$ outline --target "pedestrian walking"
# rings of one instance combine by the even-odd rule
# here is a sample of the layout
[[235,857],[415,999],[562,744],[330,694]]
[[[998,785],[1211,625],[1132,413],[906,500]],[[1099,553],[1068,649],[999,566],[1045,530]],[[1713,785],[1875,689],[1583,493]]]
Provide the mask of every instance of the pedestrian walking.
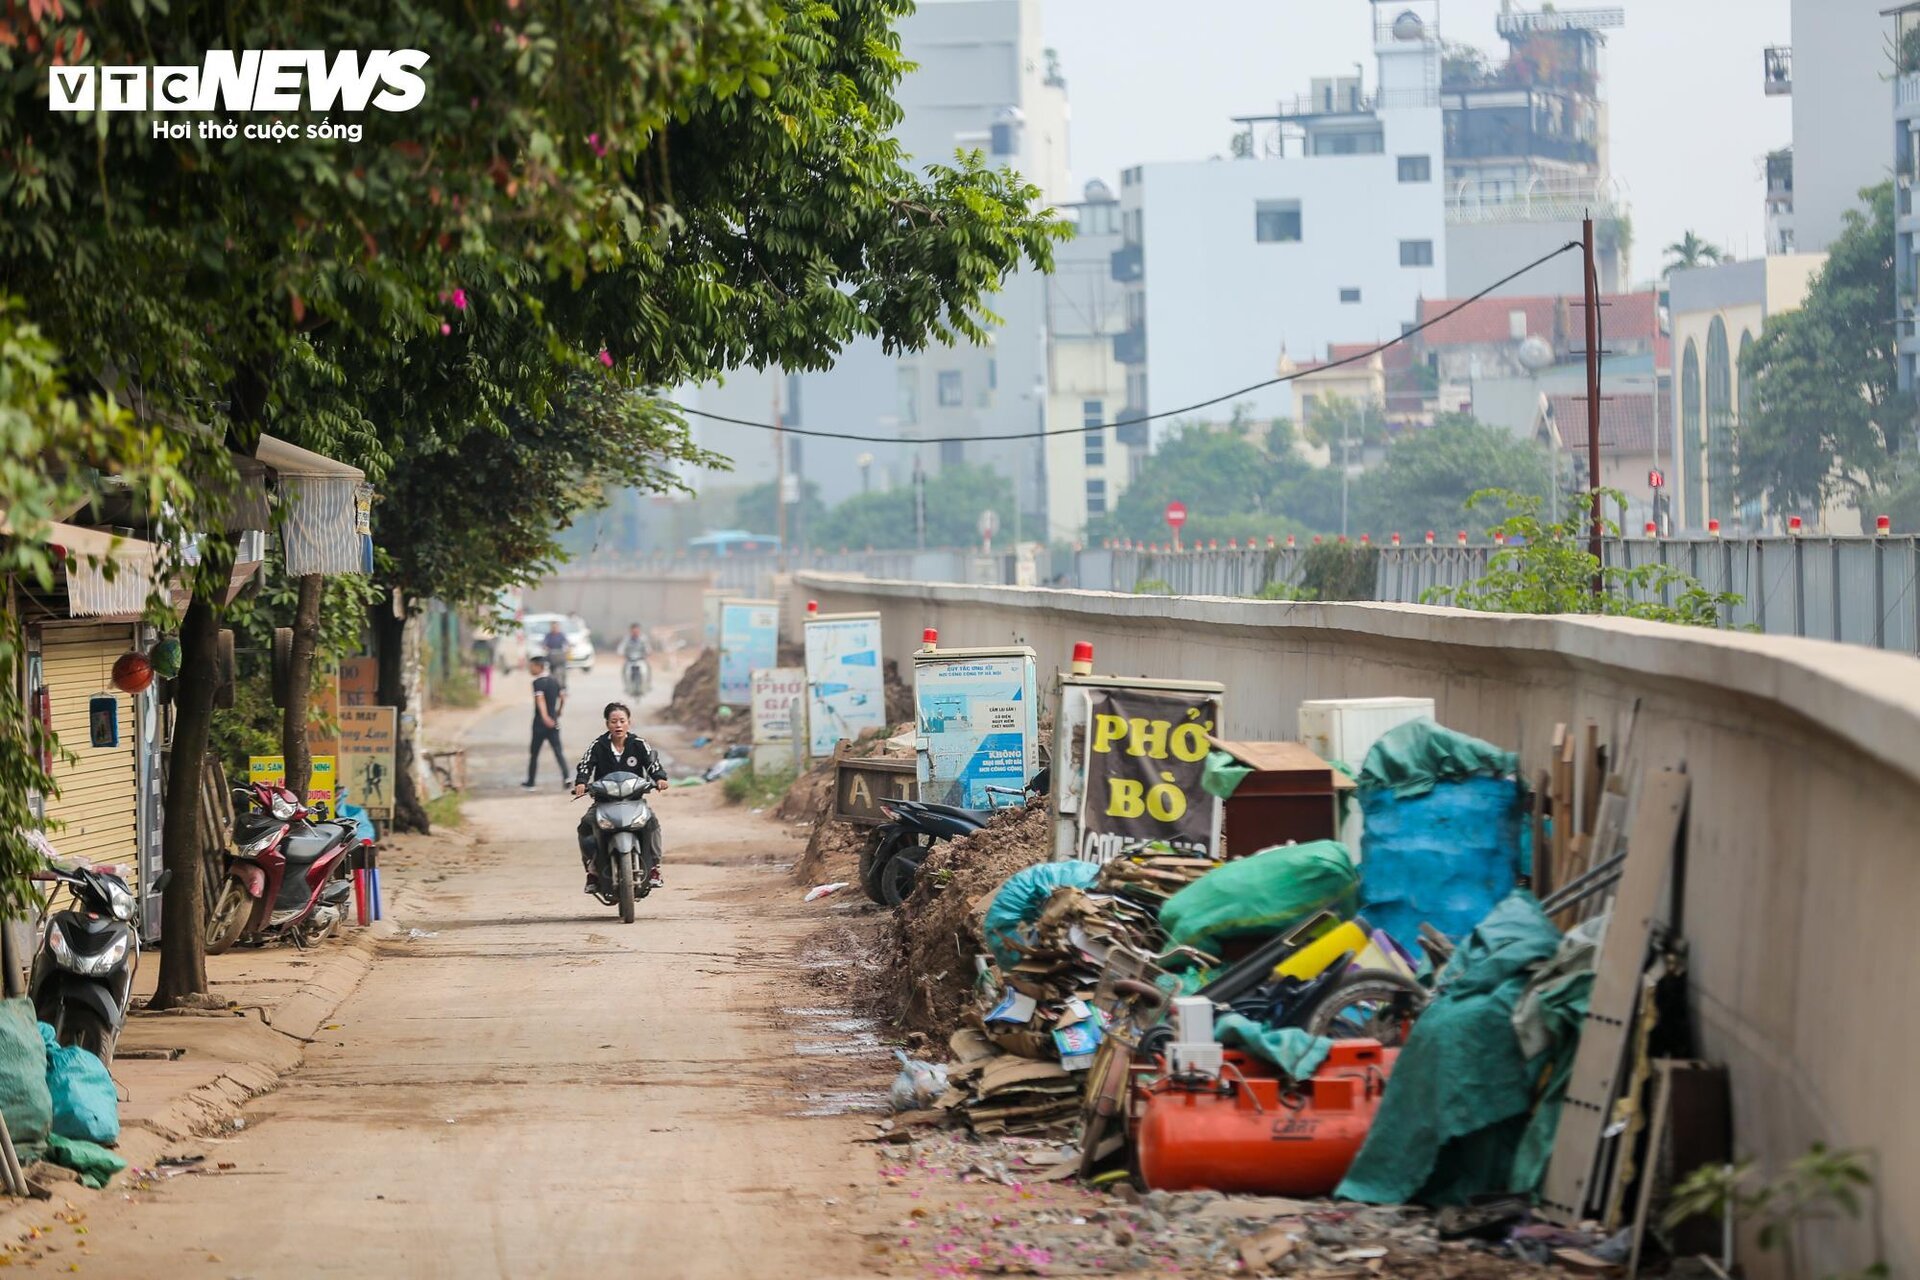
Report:
[[529,658],[529,668],[532,680],[534,714],[527,779],[523,784],[524,789],[533,790],[537,784],[537,773],[542,747],[550,746],[560,772],[563,787],[570,787],[573,779],[560,742],[559,719],[567,697],[565,689],[547,670],[548,664],[546,658],[536,655]]
[[482,632],[475,635],[472,646],[472,661],[476,679],[480,686],[483,698],[491,698],[495,653],[495,638],[491,632]]

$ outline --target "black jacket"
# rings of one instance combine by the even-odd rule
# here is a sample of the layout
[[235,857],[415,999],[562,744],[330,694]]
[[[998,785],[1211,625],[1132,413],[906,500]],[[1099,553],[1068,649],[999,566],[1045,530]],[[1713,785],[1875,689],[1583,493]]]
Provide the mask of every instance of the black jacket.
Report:
[[590,745],[576,767],[576,785],[592,782],[616,772],[630,772],[665,783],[667,776],[658,756],[648,744],[637,735],[629,733],[623,751],[616,757],[609,734],[603,733]]

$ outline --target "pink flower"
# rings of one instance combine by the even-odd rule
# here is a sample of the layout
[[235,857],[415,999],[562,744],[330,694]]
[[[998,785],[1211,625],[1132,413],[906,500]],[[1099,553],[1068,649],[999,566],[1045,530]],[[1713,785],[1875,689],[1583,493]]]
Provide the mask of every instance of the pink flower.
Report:
[[456,287],[451,294],[451,300],[454,307],[458,310],[465,310],[468,304],[467,296],[463,288]]
[[608,350],[603,347],[599,352],[597,357],[600,363],[605,367],[609,369],[613,367],[614,361]]
[[588,135],[586,140],[591,150],[599,157],[605,157],[608,148],[602,143],[600,136],[597,132]]
[[450,324],[443,322],[440,327],[440,331],[443,336],[447,336],[451,334],[451,328]]

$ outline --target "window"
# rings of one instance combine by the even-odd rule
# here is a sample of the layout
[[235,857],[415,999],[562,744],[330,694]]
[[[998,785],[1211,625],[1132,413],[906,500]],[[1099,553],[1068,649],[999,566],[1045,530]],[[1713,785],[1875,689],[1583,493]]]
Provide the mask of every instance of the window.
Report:
[[1398,179],[1400,183],[1427,183],[1431,181],[1431,158],[1422,154],[1418,156],[1402,156],[1398,158]]
[[918,423],[918,379],[917,368],[910,366],[902,366],[897,371],[897,402],[898,414],[903,425],[913,425]]
[[1082,425],[1085,430],[1084,460],[1087,466],[1105,466],[1104,402],[1100,400],[1085,400],[1082,405]]
[[1105,480],[1097,480],[1086,481],[1086,497],[1087,513],[1089,517],[1107,514],[1107,497]]
[[1142,328],[1145,323],[1145,293],[1143,289],[1128,290],[1125,296],[1125,311],[1128,328]]
[[987,389],[991,391],[997,389],[997,360],[989,356],[986,366],[986,375]]
[[1302,238],[1302,220],[1301,207],[1299,201],[1258,201],[1256,208],[1256,241],[1263,243],[1299,242]]
[[938,373],[937,396],[939,405],[943,407],[957,407],[962,405],[964,398],[961,372],[956,370],[948,370]]
[[1429,240],[1409,240],[1400,242],[1400,262],[1403,267],[1431,267],[1434,263],[1434,251],[1433,242]]
[[1681,519],[1684,527],[1693,530],[1704,528],[1705,520],[1702,452],[1703,448],[1701,376],[1699,353],[1696,343],[1690,337],[1685,346],[1681,375],[1682,441],[1680,456],[1682,510]]
[[1362,291],[1358,288],[1343,288],[1339,290],[1340,303],[1345,304],[1359,304],[1362,300]]
[[1716,316],[1709,327],[1705,368],[1706,443],[1707,451],[1707,513],[1709,517],[1725,520],[1732,514],[1732,491],[1735,477],[1734,452],[1733,380],[1727,330],[1722,318]]
[[1377,131],[1363,132],[1324,132],[1313,134],[1311,141],[1311,154],[1316,156],[1365,155],[1375,155],[1384,153],[1384,133]]

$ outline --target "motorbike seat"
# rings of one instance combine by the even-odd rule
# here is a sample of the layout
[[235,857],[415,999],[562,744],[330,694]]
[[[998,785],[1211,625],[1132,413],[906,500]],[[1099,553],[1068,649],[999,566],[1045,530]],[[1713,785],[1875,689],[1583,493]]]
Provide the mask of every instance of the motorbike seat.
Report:
[[338,822],[313,823],[305,829],[296,828],[290,832],[284,847],[285,856],[289,865],[309,865],[338,846],[350,832],[350,828]]
[[912,802],[919,808],[927,812],[946,816],[984,825],[994,816],[994,810],[975,810],[952,806],[921,802]]

